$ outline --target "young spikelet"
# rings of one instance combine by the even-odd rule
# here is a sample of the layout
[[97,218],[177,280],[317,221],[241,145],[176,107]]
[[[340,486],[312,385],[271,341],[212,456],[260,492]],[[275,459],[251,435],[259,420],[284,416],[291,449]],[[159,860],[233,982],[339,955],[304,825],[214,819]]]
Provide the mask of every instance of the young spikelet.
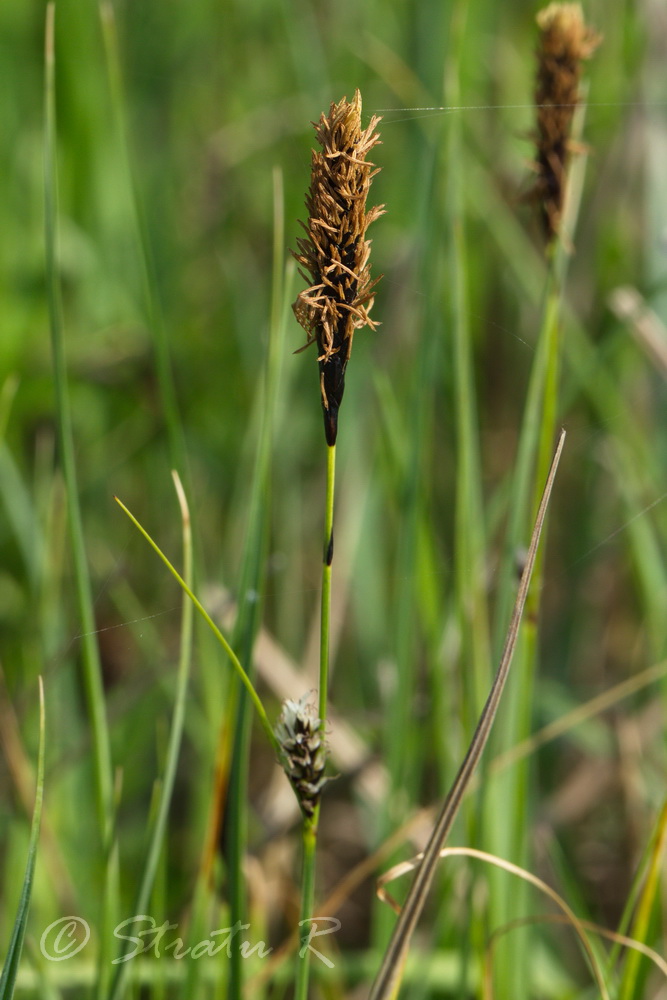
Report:
[[286,700],[275,730],[283,752],[283,765],[287,775],[297,795],[302,811],[308,818],[312,817],[327,779],[323,777],[328,751],[321,735],[321,723],[316,708],[309,701],[310,694],[305,694],[298,702]]
[[539,204],[543,227],[548,241],[556,237],[559,232],[563,208],[567,165],[570,151],[570,131],[575,108],[579,101],[579,85],[582,60],[590,57],[602,38],[585,24],[581,8],[578,3],[552,3],[536,15],[540,34],[537,56],[538,63],[535,96],[537,115],[537,165],[538,179],[533,190],[533,197]]
[[350,355],[354,331],[367,325],[374,329],[376,325],[369,316],[373,303],[373,292],[378,280],[371,280],[369,260],[371,243],[366,237],[368,226],[383,213],[384,205],[366,211],[366,201],[372,178],[379,170],[364,158],[380,139],[375,129],[380,119],[374,116],[365,130],[361,126],[361,97],[358,89],[351,104],[345,97],[337,104],[333,103],[328,116],[321,115],[319,123],[313,123],[322,152],[312,151],[311,183],[305,203],[309,216],[307,225],[301,222],[307,236],[298,240],[298,251],[292,254],[305,270],[299,270],[309,287],[298,295],[293,307],[296,318],[307,334],[307,345],[317,342],[321,395],[327,443],[331,446],[336,442],[338,414],[344,390],[346,368]]

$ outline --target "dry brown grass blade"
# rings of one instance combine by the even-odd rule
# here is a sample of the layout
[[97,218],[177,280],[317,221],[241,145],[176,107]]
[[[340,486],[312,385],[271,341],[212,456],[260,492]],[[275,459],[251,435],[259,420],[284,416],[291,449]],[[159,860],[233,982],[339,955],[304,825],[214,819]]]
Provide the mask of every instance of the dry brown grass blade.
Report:
[[408,895],[369,995],[369,1000],[390,1000],[397,990],[413,933],[422,911],[436,871],[440,854],[458,811],[461,801],[485,746],[497,711],[517,641],[521,619],[530,583],[540,537],[565,438],[564,429],[560,436],[537,515],[528,553],[498,670],[467,753],[440,812]]
[[[599,930],[596,925],[587,925],[579,919],[563,898],[543,880],[523,868],[496,856],[476,849],[463,847],[443,848],[438,857],[443,859],[448,857],[463,856],[483,861],[522,879],[532,885],[554,902],[562,911],[562,920],[571,926],[579,938],[583,949],[587,956],[603,1000],[609,1000],[608,994],[601,969],[585,933],[585,929]],[[397,904],[383,887],[389,882],[414,869],[421,858],[416,858],[396,865],[378,881],[378,895],[396,910]],[[493,1000],[491,973],[491,962],[493,947],[496,937],[495,933],[491,939],[487,955],[484,983],[484,1000]],[[530,918],[531,923],[542,918]]]

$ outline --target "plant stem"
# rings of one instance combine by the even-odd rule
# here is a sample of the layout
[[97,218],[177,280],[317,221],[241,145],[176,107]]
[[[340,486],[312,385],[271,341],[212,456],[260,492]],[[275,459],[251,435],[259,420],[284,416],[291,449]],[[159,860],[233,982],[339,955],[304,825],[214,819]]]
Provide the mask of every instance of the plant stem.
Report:
[[[269,532],[269,509],[271,486],[271,458],[276,422],[276,408],[283,347],[284,324],[283,320],[284,220],[282,174],[274,169],[274,228],[272,293],[268,348],[263,386],[261,424],[251,490],[237,616],[232,642],[250,678],[254,682],[253,649],[261,621],[261,602],[259,597],[265,572]],[[220,803],[219,817],[224,807],[227,813],[225,855],[228,873],[230,917],[232,927],[246,922],[247,901],[244,860],[247,849],[247,812],[251,727],[251,705],[245,692],[236,683],[231,690],[230,703],[235,705],[232,715],[235,719],[233,743],[226,807]],[[227,1000],[241,1000],[243,992],[243,955],[238,947],[231,951]],[[222,788],[215,789],[217,799],[222,795]],[[220,740],[227,740],[226,733],[221,730]]]
[[310,948],[306,947],[309,936],[314,904],[315,859],[319,810],[318,805],[311,820],[304,817],[303,830],[303,860],[301,918],[300,922],[301,944],[298,955],[297,977],[296,981],[295,1000],[307,1000],[310,965]]
[[45,120],[44,175],[46,277],[48,296],[58,437],[66,496],[78,613],[80,618],[83,683],[92,735],[92,750],[97,814],[105,872],[101,903],[102,924],[97,995],[103,997],[108,979],[110,929],[115,921],[118,905],[118,882],[117,855],[113,847],[114,829],[113,769],[97,633],[78,490],[64,339],[64,324],[61,296],[58,233],[55,78],[55,4],[49,3],[46,12],[45,55]]
[[45,227],[46,263],[59,445],[66,493],[77,599],[81,623],[84,681],[93,734],[93,755],[96,778],[98,819],[105,840],[109,833],[111,824],[113,779],[98,646],[77,484],[70,403],[67,381],[67,368],[64,345],[62,306],[60,297],[57,228],[57,172],[55,152],[56,136],[53,32],[54,5],[50,4],[47,11],[45,184]]
[[334,544],[333,539],[333,523],[334,499],[336,444],[327,447],[327,477],[324,540],[321,603],[320,659],[319,713],[322,731],[325,727],[327,710],[329,663],[329,648],[332,566]]
[[[326,724],[329,668],[329,649],[333,547],[333,526],[336,443],[327,446],[327,474],[321,599],[319,705],[320,729],[324,732]],[[314,908],[315,861],[319,813],[319,804],[311,818],[304,816],[302,833],[303,843],[302,899],[301,906],[301,946],[298,957],[295,993],[295,1000],[307,1000],[310,965],[310,949],[303,945],[307,941]]]
[[[184,592],[181,619],[181,634],[177,686],[161,788],[151,832],[144,868],[133,912],[140,914],[146,912],[155,879],[161,852],[164,848],[169,813],[175,781],[185,718],[186,703],[192,653],[193,631],[193,605]],[[177,472],[173,470],[172,474],[181,510],[183,534],[183,552],[184,578],[191,586],[193,573],[192,535],[189,510],[184,490]],[[110,1000],[117,1000],[122,997],[127,973],[127,964],[123,962],[117,965],[109,996]],[[130,949],[124,948],[120,954],[124,957]]]
[[113,5],[109,0],[100,0],[99,11],[106,60],[112,110],[125,170],[131,201],[139,266],[138,271],[144,302],[146,321],[153,340],[156,374],[165,426],[171,466],[178,471],[187,492],[191,492],[183,424],[179,411],[170,347],[161,304],[158,293],[158,284],[145,209],[134,170],[126,117],[127,102],[125,96],[117,29]]

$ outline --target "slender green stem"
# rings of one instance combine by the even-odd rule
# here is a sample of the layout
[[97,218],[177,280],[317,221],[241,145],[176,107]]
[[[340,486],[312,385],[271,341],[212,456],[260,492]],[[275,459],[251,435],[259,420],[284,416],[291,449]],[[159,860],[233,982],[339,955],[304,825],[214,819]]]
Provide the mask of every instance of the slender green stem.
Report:
[[15,917],[11,936],[0,978],[0,998],[9,1000],[13,997],[26,933],[39,839],[44,791],[45,729],[45,710],[43,682],[41,676],[38,678],[40,703],[39,722],[39,746],[35,797],[31,825],[27,859],[22,888]]
[[[500,608],[509,600],[516,563],[531,505],[533,517],[540,498],[540,485],[548,468],[558,419],[560,373],[562,294],[568,258],[569,235],[552,243],[548,249],[548,265],[543,300],[542,320],[521,431],[505,559],[505,586],[501,588]],[[512,734],[512,739],[523,738],[530,730],[535,676],[538,664],[539,618],[543,575],[544,551],[538,553],[516,657],[517,695],[507,703],[506,732]],[[523,764],[498,785],[492,797],[496,805],[499,799],[513,803],[509,821],[494,840],[494,851],[523,859],[526,851],[526,820],[529,768]],[[518,969],[517,957],[526,947],[525,931],[508,941],[498,962],[498,981],[504,981]],[[579,201],[581,170],[571,172],[564,230],[566,234],[573,232]],[[507,919],[508,895],[498,882],[498,920]],[[512,895],[512,908],[518,909],[524,886]],[[514,987],[518,997],[522,985],[517,981]]]
[[54,6],[51,2],[47,9],[45,185],[45,228],[46,266],[59,443],[67,500],[68,519],[71,538],[77,599],[81,623],[84,681],[93,734],[93,755],[96,779],[98,819],[105,838],[110,834],[113,778],[98,645],[76,477],[72,424],[65,353],[62,308],[60,292],[57,229],[57,172],[55,151],[56,137],[55,111]]
[[129,186],[134,218],[141,284],[147,321],[153,340],[157,377],[165,422],[171,465],[177,470],[189,490],[188,471],[182,421],[180,417],[169,341],[157,289],[155,267],[143,202],[134,172],[125,113],[126,103],[116,23],[113,6],[109,0],[101,0],[99,10],[107,67],[112,108]]
[[114,497],[116,501],[153,549],[190,599],[199,613],[205,621],[226,653],[231,662],[234,669],[248,693],[271,745],[280,759],[282,755],[280,745],[271,725],[263,705],[256,690],[234,651],[225,637],[191,589],[159,547],[140,523],[118,497]]
[[312,819],[304,819],[303,828],[303,857],[302,890],[300,933],[301,944],[298,955],[298,962],[295,995],[295,1000],[307,1000],[310,966],[310,948],[307,947],[314,906],[315,859],[317,840],[317,828],[319,808],[318,806]]
[[[556,277],[551,285],[546,306],[544,329],[546,358],[546,367],[535,474],[535,488],[548,465],[549,457],[556,428],[558,405],[560,366],[560,287]],[[527,606],[528,612],[524,626],[527,635],[531,637],[531,656],[536,653],[537,620],[539,609],[542,579],[544,555],[542,551],[538,556],[531,590],[528,597]],[[539,498],[535,489],[533,507]]]
[[[274,169],[274,233],[272,293],[268,348],[262,394],[261,425],[250,497],[243,565],[239,590],[239,605],[232,641],[250,677],[254,681],[253,649],[261,618],[261,604],[257,597],[261,592],[269,535],[269,507],[271,487],[271,458],[276,422],[276,408],[284,335],[283,309],[284,289],[284,203],[282,174]],[[231,926],[245,923],[247,908],[244,859],[247,848],[247,812],[251,725],[251,705],[237,684],[229,697],[234,720],[234,737],[226,805],[225,848]],[[232,948],[229,964],[228,1000],[241,1000],[243,991],[244,958],[239,948]],[[227,736],[221,732],[221,740]]]
[[[544,442],[553,436],[553,429],[544,427],[546,396],[554,392],[557,373],[551,370],[558,319],[559,297],[554,269],[550,266],[543,298],[542,320],[528,390],[518,449],[509,514],[503,572],[499,598],[497,627],[507,618],[515,582],[517,554],[524,543],[526,526],[537,489],[537,470],[542,468]],[[489,785],[486,804],[487,814],[486,824],[493,852],[522,863],[526,860],[526,816],[529,770],[526,764]],[[516,682],[507,701],[502,729],[498,731],[499,745],[522,738],[529,732],[532,707],[538,636],[537,626],[532,627],[527,621],[538,614],[540,572],[543,554],[538,553],[530,591],[527,598],[526,611],[517,644],[515,663]],[[526,936],[530,931],[525,930],[507,940],[496,956],[498,982],[511,982],[517,998],[525,996],[523,984],[519,982],[517,956],[526,946]],[[510,895],[505,881],[494,872],[490,877],[492,918],[499,923],[504,922],[525,903],[525,887],[513,887]],[[492,821],[503,801],[513,803],[506,824],[498,825]]]
[[[401,449],[396,481],[399,486],[400,517],[395,548],[394,591],[390,643],[395,664],[395,681],[387,695],[383,723],[389,793],[381,804],[377,821],[377,836],[385,839],[400,822],[405,805],[405,794],[412,796],[418,786],[420,770],[424,762],[425,742],[414,729],[412,712],[415,703],[417,679],[414,667],[417,639],[421,637],[423,590],[418,586],[420,538],[428,538],[428,492],[425,488],[425,476],[432,444],[434,403],[441,386],[439,374],[442,320],[440,303],[427,295],[422,316],[415,318],[416,327],[424,330],[418,342],[409,380],[404,444]],[[420,179],[416,186],[420,193],[417,208],[418,227],[423,234],[415,263],[416,272],[422,275],[424,286],[436,288],[442,286],[442,220],[435,210],[441,166],[438,144],[426,139]],[[382,908],[374,917],[374,945],[384,949],[389,938],[392,915]]]
[[118,905],[118,884],[117,853],[113,848],[113,830],[114,810],[112,761],[96,626],[78,491],[64,339],[64,327],[59,276],[56,135],[54,26],[56,5],[48,3],[46,17],[45,56],[45,122],[44,167],[46,279],[47,283],[59,445],[67,502],[67,512],[74,570],[74,577],[81,633],[83,681],[92,734],[92,754],[95,779],[96,805],[104,859],[105,875],[101,904],[101,945],[99,957],[98,996],[104,996],[109,976],[110,963],[108,959],[112,928],[116,920]]
[[[327,473],[321,602],[319,714],[322,731],[326,726],[328,691],[332,564],[334,546],[333,531],[336,445],[327,446]],[[315,862],[319,813],[319,804],[312,818],[303,817],[303,858],[301,920],[301,945],[298,958],[295,992],[295,1000],[307,1000],[310,966],[310,949],[306,947],[314,906]]]
[[[144,870],[133,912],[139,914],[145,913],[155,879],[160,855],[164,842],[169,810],[173,791],[185,717],[185,710],[192,652],[193,622],[193,605],[184,593],[181,621],[181,635],[177,687],[163,779]],[[183,528],[183,559],[185,580],[191,585],[193,572],[192,537],[190,518],[186,496],[177,473],[173,471],[173,477],[181,509]],[[117,1000],[122,994],[128,964],[124,962],[118,965],[110,993],[110,1000]],[[121,954],[127,954],[127,947]]]
[[320,659],[319,715],[323,730],[325,726],[327,711],[329,664],[329,649],[332,566],[334,544],[333,537],[333,524],[334,500],[336,444],[327,447],[327,478],[322,581],[321,602]]
[[[454,409],[456,420],[456,469],[455,550],[456,589],[462,646],[461,662],[470,665],[464,684],[468,687],[464,711],[467,722],[476,719],[490,682],[491,659],[488,610],[485,591],[484,570],[486,547],[481,468],[472,340],[468,294],[468,265],[463,198],[466,181],[463,164],[461,119],[454,117],[449,126],[442,175],[447,178],[445,210],[446,230],[450,235],[447,259],[447,281],[443,283],[443,294],[451,303],[452,312],[450,320],[454,385]],[[444,104],[457,107],[461,102],[461,54],[464,50],[468,8],[467,2],[460,2],[452,8],[451,38],[445,78]]]
[[[667,839],[667,802],[664,802],[661,810],[653,840],[649,864],[633,923],[631,936],[633,940],[643,944],[647,941],[650,923],[659,887],[663,863],[665,843]],[[640,951],[632,949],[628,953],[619,990],[619,1000],[630,1000],[640,992],[640,972],[642,957]]]

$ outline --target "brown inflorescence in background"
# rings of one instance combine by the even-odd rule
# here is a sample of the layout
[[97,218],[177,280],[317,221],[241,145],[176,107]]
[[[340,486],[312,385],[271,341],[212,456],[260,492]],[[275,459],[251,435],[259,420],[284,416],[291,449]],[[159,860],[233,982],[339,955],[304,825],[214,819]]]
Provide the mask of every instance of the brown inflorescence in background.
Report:
[[546,238],[550,241],[559,234],[564,201],[566,173],[569,156],[571,127],[575,109],[580,99],[579,88],[582,60],[591,57],[602,37],[585,24],[581,7],[576,3],[552,3],[536,15],[540,34],[537,56],[538,61],[535,100],[537,111],[537,165],[538,179],[533,190],[533,196],[538,203]]
[[336,442],[338,413],[344,390],[346,366],[350,356],[354,331],[367,325],[376,328],[370,317],[376,282],[370,278],[370,242],[366,237],[368,226],[383,213],[384,205],[366,210],[366,201],[372,179],[379,168],[364,158],[380,140],[375,129],[380,119],[374,115],[365,129],[361,128],[361,97],[358,89],[351,103],[345,97],[337,104],[332,104],[328,116],[322,114],[319,123],[313,123],[322,152],[313,151],[311,181],[306,201],[309,217],[307,225],[302,223],[307,236],[298,240],[298,251],[293,254],[304,269],[299,272],[310,285],[298,295],[293,307],[296,318],[307,333],[307,345],[317,342],[321,395],[327,443],[331,446]]

